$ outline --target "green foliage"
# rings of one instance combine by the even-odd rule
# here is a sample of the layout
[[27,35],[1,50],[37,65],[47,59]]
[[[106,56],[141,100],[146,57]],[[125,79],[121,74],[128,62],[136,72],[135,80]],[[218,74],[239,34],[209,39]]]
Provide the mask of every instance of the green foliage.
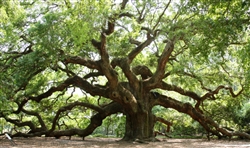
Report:
[[124,115],[122,114],[115,114],[117,115],[112,115],[108,117],[103,120],[103,124],[95,130],[93,134],[91,135],[94,137],[120,137],[124,136],[125,130],[125,121],[126,119]]
[[[36,126],[41,126],[36,116],[25,114],[23,110],[18,114],[12,114],[25,99],[43,94],[61,84],[68,78],[76,75],[83,78],[88,74],[98,72],[103,73],[103,69],[96,65],[86,64],[87,60],[92,61],[99,61],[101,55],[93,45],[92,41],[100,41],[100,33],[109,27],[108,22],[115,24],[114,33],[105,36],[107,40],[105,46],[111,60],[125,57],[150,37],[154,38],[153,42],[142,50],[131,63],[131,67],[144,64],[154,73],[159,65],[157,65],[162,52],[166,50],[166,42],[174,41],[174,49],[165,67],[165,72],[171,74],[162,80],[171,85],[175,85],[185,90],[193,92],[200,96],[213,91],[220,85],[232,87],[235,94],[244,88],[243,94],[237,98],[233,98],[229,90],[221,90],[212,97],[202,102],[201,108],[206,115],[210,116],[219,123],[245,128],[249,125],[250,113],[249,105],[250,81],[250,69],[249,2],[245,0],[241,1],[211,0],[181,0],[172,2],[165,12],[164,7],[168,5],[168,1],[155,1],[151,0],[141,1],[129,1],[124,9],[120,9],[121,4],[116,1],[105,0],[93,1],[89,0],[79,1],[66,0],[62,1],[54,0],[48,1],[0,0],[0,126],[0,131],[13,125],[9,124],[3,119],[8,117],[22,121],[31,121]],[[49,129],[57,112],[61,108],[75,101],[84,102],[103,107],[112,101],[107,98],[92,97],[85,90],[78,92],[72,84],[61,91],[57,91],[41,100],[29,101],[25,104],[24,109],[39,113]],[[63,112],[59,116],[56,129],[66,129],[75,127],[83,129],[90,123],[90,117],[96,114],[96,111],[83,107],[78,106]],[[174,123],[172,129],[176,133],[188,131],[202,132],[200,126],[188,117],[170,109],[157,106],[152,109],[156,115],[168,119]],[[94,134],[115,135],[119,137],[124,134],[125,117],[121,115],[113,115],[103,120],[103,125],[96,130]],[[189,102],[193,107],[196,102],[191,97],[175,92],[157,89],[161,93],[182,102]],[[83,79],[92,84],[106,85],[107,81],[106,77],[99,76],[91,79]],[[116,67],[120,82],[128,81],[121,69]],[[83,61],[67,63],[68,57],[75,59],[79,57]],[[163,128],[163,124],[157,123],[155,128]],[[17,129],[27,131],[28,127],[24,126]],[[138,42],[132,44],[132,40]]]
[[244,104],[242,108],[238,110],[237,111],[234,115],[232,121],[233,119],[233,122],[237,124],[241,130],[249,130],[250,126],[249,124],[250,122],[250,105],[249,100],[248,102]]

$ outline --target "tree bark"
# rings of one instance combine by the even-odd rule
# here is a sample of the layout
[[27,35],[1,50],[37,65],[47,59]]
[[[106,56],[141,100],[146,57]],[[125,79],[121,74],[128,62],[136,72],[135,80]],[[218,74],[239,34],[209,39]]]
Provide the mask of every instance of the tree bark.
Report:
[[102,124],[102,122],[106,117],[119,112],[122,112],[122,106],[119,106],[121,105],[115,102],[110,103],[110,104],[103,108],[103,112],[100,112],[91,117],[91,121],[87,128],[83,129],[72,129],[61,131],[55,131],[49,134],[48,136],[56,137],[65,136],[69,136],[78,135],[84,139],[84,138],[92,133],[96,128]]
[[125,134],[123,139],[121,140],[129,141],[133,141],[138,139],[141,140],[153,141],[151,140],[154,139],[154,125],[156,121],[156,119],[155,115],[152,114],[152,97],[149,92],[148,94],[147,92],[143,93],[143,90],[141,93],[135,94],[137,101],[138,108],[137,111],[132,113],[126,112],[126,117]]
[[150,112],[152,111],[145,112],[141,112],[141,111],[133,115],[127,115],[126,118],[125,134],[123,140],[128,141],[133,141],[137,139],[142,140],[152,140],[150,139],[154,138],[154,130],[155,116]]

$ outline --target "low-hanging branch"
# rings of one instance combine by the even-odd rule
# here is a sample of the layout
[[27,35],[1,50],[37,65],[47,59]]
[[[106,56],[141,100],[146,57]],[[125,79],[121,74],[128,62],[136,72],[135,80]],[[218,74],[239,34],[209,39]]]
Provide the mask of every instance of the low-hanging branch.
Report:
[[[173,98],[162,95],[160,95],[160,97],[156,100],[155,104],[160,105],[169,108],[169,107],[174,109],[180,112],[186,113],[187,114],[195,120],[199,122],[207,131],[212,133],[213,134],[219,136],[217,137],[222,137],[220,133],[229,137],[236,136],[240,136],[250,139],[250,135],[246,133],[242,132],[235,132],[229,131],[225,129],[220,127],[220,125],[211,119],[195,109],[191,104],[187,103],[183,103],[174,99]],[[217,130],[213,130],[214,127]]]
[[58,130],[51,132],[47,133],[47,136],[54,137],[68,136],[77,135],[83,137],[84,140],[84,137],[90,135],[96,128],[97,127],[101,125],[103,119],[112,114],[118,113],[119,112],[123,112],[123,110],[119,103],[113,102],[112,102],[104,107],[103,106],[103,111],[98,113],[91,117],[90,122],[90,124],[84,129],[77,129],[75,128],[63,130]]
[[59,109],[58,110],[56,113],[56,114],[52,122],[52,126],[50,130],[49,130],[50,132],[54,131],[58,121],[59,117],[61,113],[66,111],[71,110],[76,107],[78,106],[87,107],[94,110],[98,112],[103,112],[105,111],[101,108],[92,104],[87,103],[83,102],[75,101],[77,102],[70,103],[65,106],[63,106]]
[[[6,116],[4,116],[4,119],[8,122],[14,124],[15,126],[22,127],[28,126],[29,127],[31,131],[37,131],[38,127],[37,129],[35,125],[32,121],[24,121],[24,122],[19,119],[12,119]],[[40,130],[40,131],[44,129],[39,128]]]

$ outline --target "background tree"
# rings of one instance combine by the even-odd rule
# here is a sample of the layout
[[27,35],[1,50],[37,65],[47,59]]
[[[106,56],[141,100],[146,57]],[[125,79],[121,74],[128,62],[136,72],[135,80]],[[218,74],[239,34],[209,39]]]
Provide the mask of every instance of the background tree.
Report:
[[153,106],[161,106],[165,108],[171,108],[188,115],[202,126],[207,132],[219,136],[241,136],[250,139],[250,135],[243,132],[232,132],[220,126],[220,120],[225,116],[214,116],[221,111],[228,112],[228,116],[236,109],[242,107],[244,101],[249,101],[250,59],[249,22],[249,2],[237,0],[229,1],[187,1],[183,0],[177,1],[153,1],[149,0],[143,1],[136,0],[110,1],[106,0],[94,1],[72,1],[68,0],[60,1],[44,1],[40,0],[26,1],[8,0],[10,1],[0,1],[0,37],[1,59],[0,57],[1,86],[0,94],[1,102],[0,117],[12,125],[16,131],[13,136],[39,136],[43,135],[56,137],[78,135],[84,138],[89,135],[99,126],[106,117],[120,112],[126,116],[124,140],[149,139],[154,137],[154,125],[158,121],[171,126],[171,122],[164,118],[156,116],[152,112]]

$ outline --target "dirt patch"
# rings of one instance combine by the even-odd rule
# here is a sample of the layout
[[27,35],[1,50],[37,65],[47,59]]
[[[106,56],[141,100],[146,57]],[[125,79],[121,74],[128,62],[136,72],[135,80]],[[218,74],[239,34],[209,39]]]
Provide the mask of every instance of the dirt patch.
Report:
[[76,137],[75,137],[70,140],[69,140],[65,138],[59,139],[41,137],[38,137],[34,138],[14,138],[14,141],[16,145],[12,144],[8,139],[1,139],[0,142],[0,148],[48,148],[46,147],[53,148],[83,148],[87,147],[96,148],[132,148],[130,147],[137,148],[202,148],[212,148],[210,147],[217,148],[250,148],[250,142],[248,139],[247,141],[243,140],[234,140],[229,142],[228,140],[214,140],[208,141],[205,139],[159,139],[162,141],[160,142],[141,143],[135,142],[131,143],[118,141],[121,139],[115,138],[86,138],[83,142],[80,138]]

